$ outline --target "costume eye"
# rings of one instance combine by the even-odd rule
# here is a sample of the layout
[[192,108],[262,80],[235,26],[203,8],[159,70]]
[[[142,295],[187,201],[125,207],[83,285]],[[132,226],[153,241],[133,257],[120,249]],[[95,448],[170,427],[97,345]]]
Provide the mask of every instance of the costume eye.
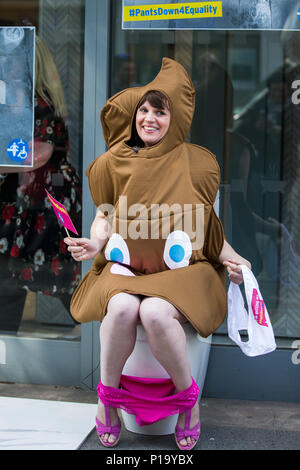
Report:
[[130,265],[130,257],[128,248],[126,243],[122,237],[117,233],[113,233],[106,246],[105,251],[105,258],[108,260],[125,264]]
[[189,261],[191,257],[192,251],[192,247],[191,242],[189,236],[185,232],[181,231],[174,231],[168,235],[165,245],[163,258],[166,264],[170,269],[174,269],[187,266],[189,265]]

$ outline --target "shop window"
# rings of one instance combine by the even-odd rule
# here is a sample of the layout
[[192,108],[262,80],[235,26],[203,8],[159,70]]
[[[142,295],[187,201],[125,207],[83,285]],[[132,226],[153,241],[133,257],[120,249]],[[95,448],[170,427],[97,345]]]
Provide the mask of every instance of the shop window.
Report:
[[[295,31],[284,34],[280,31],[270,31],[172,30],[172,24],[169,30],[120,30],[122,10],[121,2],[112,1],[111,95],[126,87],[143,85],[152,80],[160,69],[162,57],[166,56],[178,60],[187,70],[191,76],[196,90],[196,106],[194,118],[188,140],[196,144],[206,147],[215,153],[221,169],[220,214],[228,240],[237,252],[251,261],[254,273],[259,281],[277,337],[294,337],[300,334],[299,312],[300,308],[300,216],[299,193],[300,164],[299,155],[300,138],[299,127],[300,108],[297,89],[300,80],[299,49],[300,32]],[[226,322],[217,332],[226,334]]]
[[[84,17],[84,1],[34,0],[30,1],[0,0],[0,32],[9,27],[13,35],[15,27],[36,27],[35,54],[35,75],[30,77],[34,85],[34,164],[31,171],[22,171],[0,164],[0,333],[36,337],[80,339],[80,328],[72,318],[69,311],[71,297],[81,277],[81,265],[72,260],[63,241],[66,234],[56,218],[46,194],[45,189],[67,209],[79,233],[81,233],[82,195],[81,173],[82,169],[82,129],[83,83]],[[4,113],[6,108],[17,104],[9,99],[11,64],[17,57],[3,42],[0,52],[0,112]],[[49,147],[49,156],[41,166],[37,165],[38,157]]]

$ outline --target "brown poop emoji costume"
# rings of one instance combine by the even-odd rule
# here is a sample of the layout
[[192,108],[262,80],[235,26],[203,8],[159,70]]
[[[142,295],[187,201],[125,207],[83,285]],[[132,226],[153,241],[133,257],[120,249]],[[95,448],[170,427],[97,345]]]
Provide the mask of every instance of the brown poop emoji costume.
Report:
[[[220,181],[220,171],[214,155],[204,148],[184,142],[192,120],[194,109],[194,87],[184,68],[173,60],[164,57],[161,70],[153,81],[146,86],[127,89],[115,95],[108,100],[101,113],[101,120],[108,151],[96,159],[87,169],[91,194],[95,205],[104,212],[106,203],[112,210],[112,234],[103,249],[95,258],[91,269],[84,277],[74,293],[71,304],[71,314],[80,322],[104,319],[108,302],[113,295],[122,292],[162,298],[174,305],[204,338],[217,329],[223,321],[227,310],[225,283],[225,269],[219,262],[218,258],[223,246],[224,236],[222,226],[213,208]],[[152,146],[135,150],[128,145],[137,106],[141,98],[150,90],[158,90],[166,95],[170,105],[171,119],[168,131],[160,142]]]

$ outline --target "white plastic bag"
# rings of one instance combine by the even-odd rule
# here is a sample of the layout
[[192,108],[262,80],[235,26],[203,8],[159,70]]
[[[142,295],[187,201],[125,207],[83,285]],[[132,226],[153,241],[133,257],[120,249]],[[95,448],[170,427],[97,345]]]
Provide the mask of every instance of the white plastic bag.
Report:
[[[228,314],[227,319],[228,335],[241,349],[247,356],[256,356],[272,352],[277,348],[275,340],[273,330],[267,309],[259,289],[257,281],[251,270],[244,265],[241,265],[243,275],[246,298],[248,306],[248,313],[245,308],[244,301],[240,288],[237,284],[230,282],[228,293]],[[242,342],[239,330],[248,330],[248,341]]]

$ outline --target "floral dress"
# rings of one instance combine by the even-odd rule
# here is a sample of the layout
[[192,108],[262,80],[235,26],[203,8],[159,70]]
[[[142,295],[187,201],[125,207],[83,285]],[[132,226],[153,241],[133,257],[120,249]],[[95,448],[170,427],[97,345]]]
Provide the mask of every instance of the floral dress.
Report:
[[[69,162],[69,141],[67,128],[63,120],[55,116],[54,109],[50,106],[40,97],[36,97],[35,104],[35,122],[34,135],[35,141],[41,141],[51,143],[54,147],[52,155],[46,164],[34,171],[8,174],[0,189],[0,261],[2,269],[1,279],[4,271],[10,279],[10,285],[15,282],[18,287],[26,287],[33,291],[60,297],[72,294],[80,279],[80,264],[75,262],[67,250],[63,239],[65,235],[64,230],[57,219],[46,194],[45,189],[56,199],[65,206],[76,228],[80,232],[81,222],[81,183],[74,167]],[[3,272],[3,263],[8,266]]]

